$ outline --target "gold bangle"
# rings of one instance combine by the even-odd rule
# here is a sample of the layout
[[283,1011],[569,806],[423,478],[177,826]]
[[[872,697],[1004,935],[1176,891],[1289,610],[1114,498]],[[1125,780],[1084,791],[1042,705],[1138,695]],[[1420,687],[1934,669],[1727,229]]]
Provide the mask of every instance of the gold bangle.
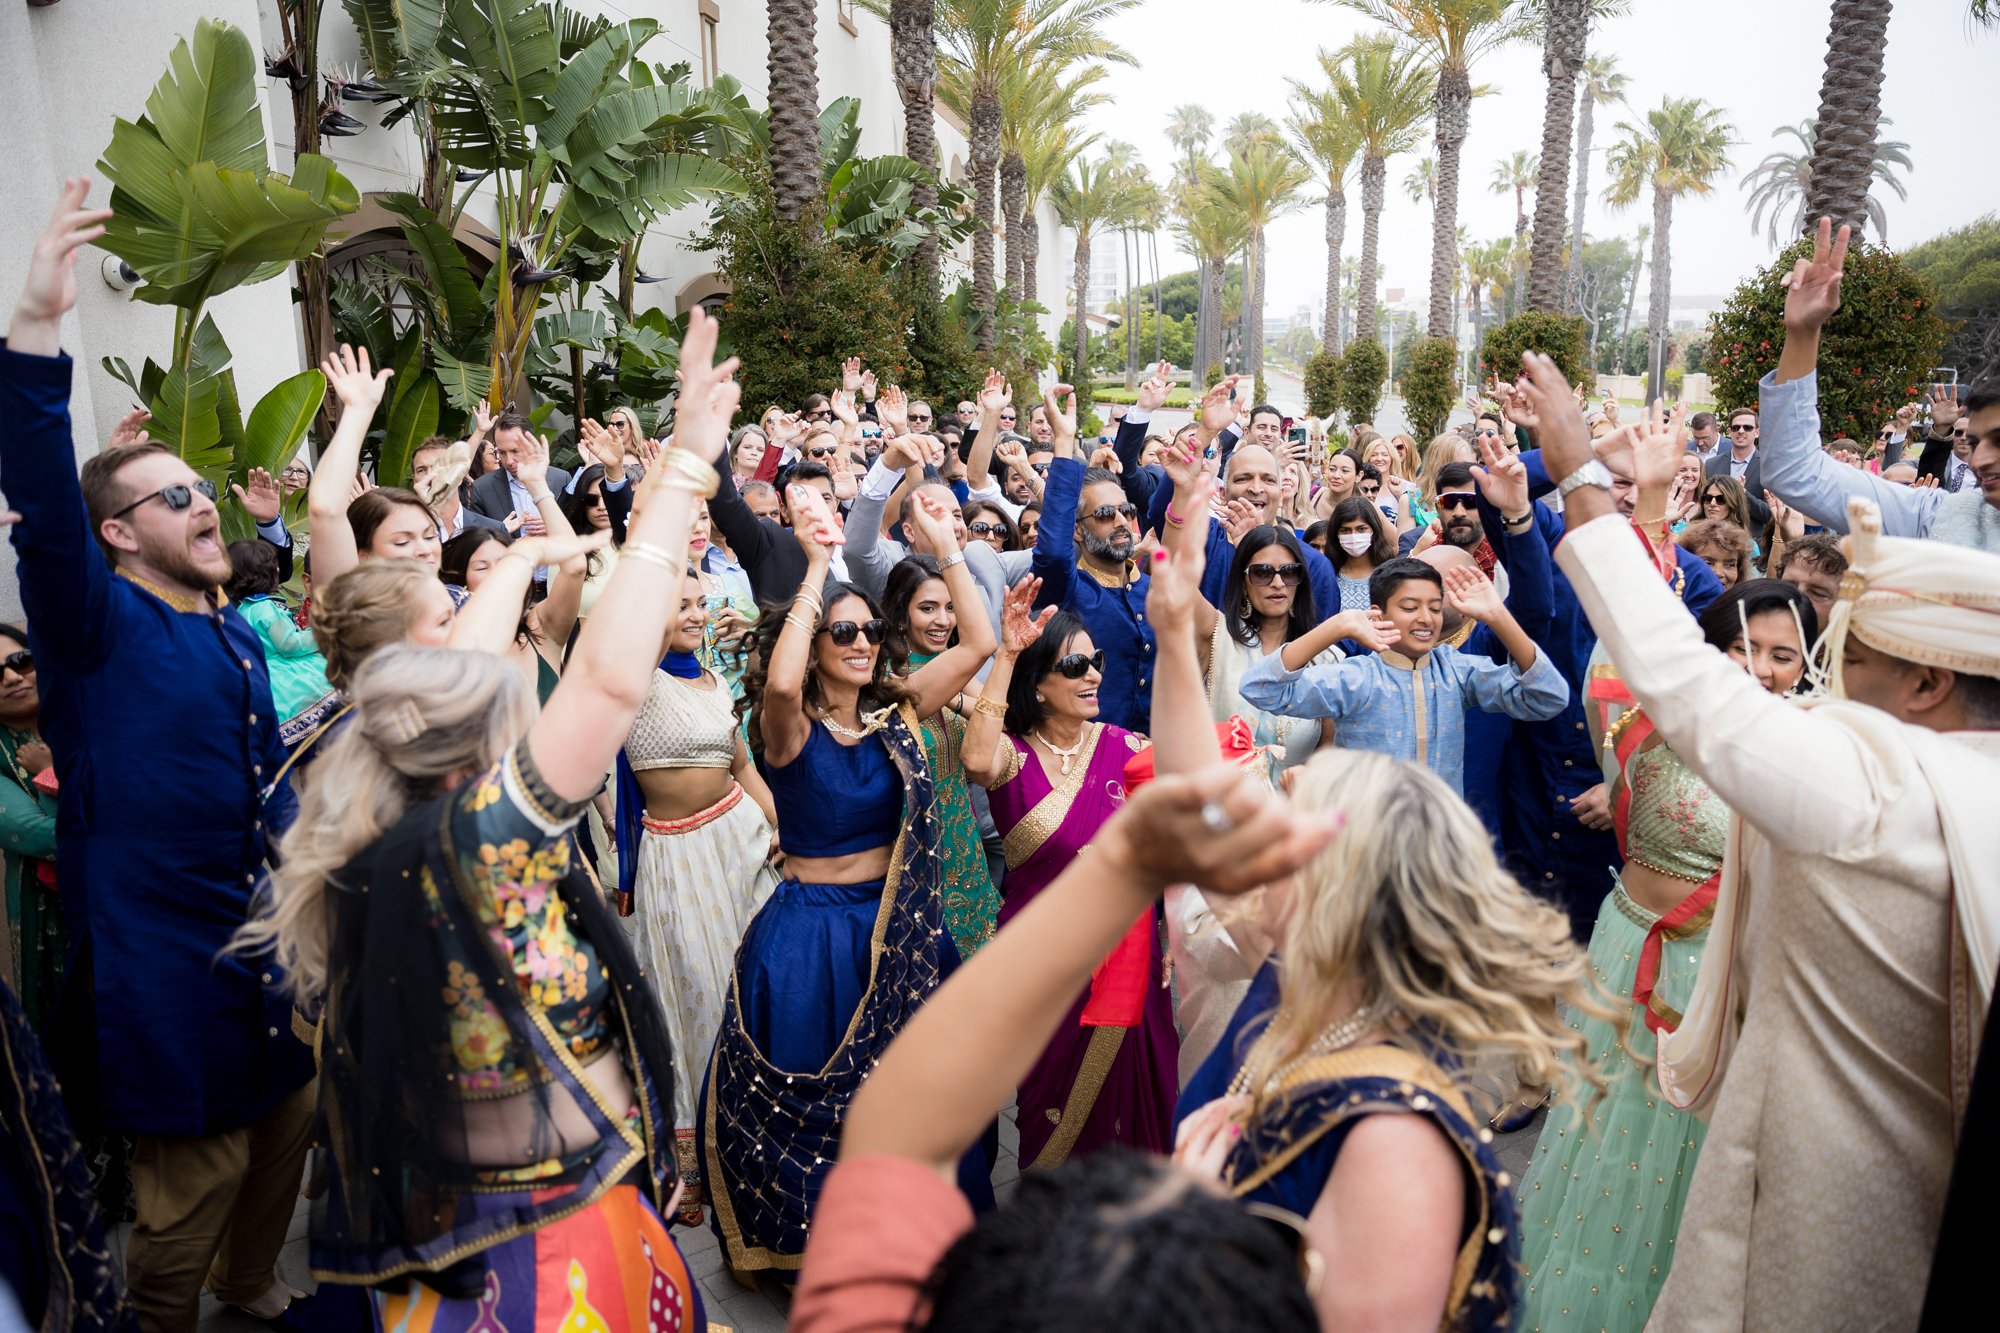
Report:
[[685,562],[676,559],[664,548],[641,541],[628,541],[620,550],[620,560],[634,560],[655,565],[663,569],[685,574]]
[[975,711],[992,717],[1004,719],[1007,710],[1004,705],[991,700],[982,695],[975,700],[973,706]]
[[784,623],[796,625],[810,635],[816,633],[817,628],[816,617],[803,617],[796,610],[787,614]]
[[665,474],[662,484],[677,489],[683,489],[706,498],[714,497],[719,487],[719,475],[713,466],[684,448],[677,447],[666,450],[661,459]]

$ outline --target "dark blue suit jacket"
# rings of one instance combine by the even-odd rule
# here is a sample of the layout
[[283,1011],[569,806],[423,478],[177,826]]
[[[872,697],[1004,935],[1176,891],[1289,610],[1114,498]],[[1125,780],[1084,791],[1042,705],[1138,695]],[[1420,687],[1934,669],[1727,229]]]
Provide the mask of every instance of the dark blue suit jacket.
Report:
[[71,359],[17,354],[0,346],[0,467],[10,505],[23,516],[11,533],[37,666],[42,732],[54,754],[59,787],[57,876],[72,952],[53,1026],[66,1034],[95,1032],[95,1051],[69,1051],[65,1066],[96,1080],[104,1124],[134,1134],[206,1136],[254,1123],[313,1075],[312,1053],[291,1034],[290,1002],[273,984],[270,963],[221,953],[248,916],[269,839],[289,825],[297,807],[283,783],[260,808],[260,791],[284,760],[261,640],[236,610],[182,611],[110,569],[91,535],[79,484],[69,411]]
[[1143,613],[1151,576],[1143,574],[1120,587],[1110,587],[1078,567],[1075,537],[1076,516],[1085,467],[1073,457],[1053,460],[1046,480],[1042,516],[1030,569],[1042,582],[1035,606],[1055,605],[1077,616],[1088,630],[1095,647],[1104,650],[1106,660],[1099,691],[1100,719],[1138,733],[1150,731],[1150,709],[1156,638]]

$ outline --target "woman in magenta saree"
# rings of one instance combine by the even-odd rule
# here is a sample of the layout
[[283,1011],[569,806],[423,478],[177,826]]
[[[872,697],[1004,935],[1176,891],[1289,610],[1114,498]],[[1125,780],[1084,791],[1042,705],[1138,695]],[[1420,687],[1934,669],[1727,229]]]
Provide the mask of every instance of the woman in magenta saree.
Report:
[[[995,664],[973,714],[962,753],[967,773],[986,786],[1007,862],[998,924],[1001,929],[1070,864],[1125,799],[1124,765],[1146,742],[1135,734],[1094,720],[1102,662],[1083,626],[1066,614],[1044,615],[1038,624],[1010,607]],[[1113,1142],[1163,1153],[1172,1148],[1178,1048],[1156,914],[1147,913],[1103,963],[1017,1091],[1019,1155],[1024,1169],[1046,1168]]]

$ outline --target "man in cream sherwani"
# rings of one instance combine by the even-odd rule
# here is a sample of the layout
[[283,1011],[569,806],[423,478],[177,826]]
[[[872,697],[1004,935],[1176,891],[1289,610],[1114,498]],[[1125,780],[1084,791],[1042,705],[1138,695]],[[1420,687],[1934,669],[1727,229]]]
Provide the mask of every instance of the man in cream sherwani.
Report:
[[[1661,1330],[1896,1329],[1915,1327],[1954,1153],[1954,1142],[2000,946],[2000,816],[2000,556],[1936,543],[1881,538],[1873,506],[1858,500],[1850,512],[1849,571],[1822,645],[1831,651],[1834,700],[1807,708],[1769,695],[1702,640],[1610,499],[1568,386],[1548,359],[1531,355],[1524,387],[1541,418],[1537,434],[1552,476],[1564,476],[1570,532],[1556,554],[1622,676],[1668,742],[1735,811],[1710,944],[1683,1025],[1659,1044],[1666,1095],[1710,1122],[1673,1252],[1656,1260],[1673,1268],[1649,1326]],[[1839,269],[1823,234],[1819,255],[1792,275],[1789,304],[1838,305]],[[1641,481],[1670,479],[1681,442],[1641,434],[1632,450]]]

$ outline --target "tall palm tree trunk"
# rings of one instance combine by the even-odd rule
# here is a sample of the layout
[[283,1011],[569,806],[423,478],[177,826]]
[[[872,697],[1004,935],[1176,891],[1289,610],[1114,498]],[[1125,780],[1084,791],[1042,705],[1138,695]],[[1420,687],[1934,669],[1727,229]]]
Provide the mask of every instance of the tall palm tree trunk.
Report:
[[1152,300],[1155,319],[1155,341],[1153,361],[1156,365],[1163,360],[1163,327],[1162,292],[1157,231],[1148,230],[1148,242],[1151,256],[1153,275]]
[[1079,397],[1079,414],[1084,408],[1091,381],[1089,370],[1089,335],[1086,299],[1089,284],[1091,239],[1088,228],[1078,228],[1074,255],[1072,279],[1075,293],[1073,328],[1073,359],[1072,378]]
[[[973,187],[973,296],[975,309],[982,317],[977,339],[978,351],[989,352],[994,348],[996,333],[995,253],[993,228],[996,198],[995,177],[1000,153],[1001,113],[997,91],[981,90],[975,92],[971,104],[969,170]],[[1079,289],[1078,301],[1081,307],[1083,289]]]
[[1243,276],[1243,329],[1242,372],[1254,380],[1263,374],[1263,305],[1261,297],[1263,274],[1263,227],[1254,227],[1245,250],[1246,266]]
[[[935,125],[936,50],[934,28],[934,0],[890,0],[890,18],[892,66],[905,113],[905,154],[932,173],[938,169],[939,153]],[[919,242],[915,256],[915,273],[927,292],[934,299],[940,292],[940,252],[936,237],[927,236]],[[938,196],[935,180],[927,175],[913,183],[913,203],[918,209],[936,208]]]
[[[1588,90],[1583,89],[1577,111],[1576,180],[1570,237],[1570,253],[1564,287],[1564,309],[1572,311],[1580,309],[1582,298],[1583,255],[1590,155],[1594,116],[1594,102]],[[1538,196],[1538,216],[1541,201]]]
[[1249,351],[1250,345],[1249,339],[1255,263],[1256,236],[1254,230],[1246,241],[1240,268],[1239,309],[1236,331],[1237,337],[1235,364],[1235,372],[1245,374],[1250,373]]
[[1007,152],[1000,160],[999,170],[1001,211],[1006,243],[1004,284],[1011,299],[1019,301],[1025,255],[1021,234],[1022,217],[1025,211],[1026,185],[1026,164],[1019,152]]
[[1833,0],[1828,46],[1805,209],[1805,230],[1812,231],[1821,216],[1831,217],[1835,226],[1851,225],[1858,235],[1867,217],[1867,199],[1874,172],[1874,152],[1880,115],[1880,90],[1891,0]]
[[1386,158],[1371,155],[1364,158],[1361,173],[1363,220],[1361,257],[1356,300],[1355,337],[1358,342],[1377,337],[1377,299],[1380,214],[1384,205],[1386,180]]
[[1135,237],[1129,229],[1121,229],[1120,234],[1124,252],[1125,267],[1124,320],[1125,348],[1124,381],[1128,391],[1136,388],[1136,365],[1138,353],[1137,325],[1138,303],[1135,281]]
[[1263,384],[1265,347],[1264,316],[1268,267],[1268,239],[1265,228],[1259,227],[1255,239],[1256,261],[1254,318],[1251,371],[1254,380],[1259,387]]
[[[1544,69],[1547,85],[1528,286],[1528,306],[1532,310],[1554,312],[1560,307],[1562,292],[1562,213],[1567,191],[1577,75],[1586,50],[1590,0],[1548,0],[1545,32]],[[1571,245],[1580,247],[1581,227],[1580,220]]]
[[767,70],[773,205],[778,218],[793,223],[811,214],[821,197],[816,59],[815,5],[813,0],[768,0],[768,47]]
[[1340,285],[1341,252],[1344,245],[1346,210],[1344,190],[1329,190],[1325,202],[1325,236],[1328,253],[1323,322],[1323,348],[1330,356],[1339,357],[1343,349]]
[[1439,71],[1435,139],[1438,152],[1437,193],[1434,217],[1428,329],[1430,336],[1449,337],[1453,335],[1451,287],[1457,265],[1456,224],[1461,149],[1469,130],[1469,110],[1472,93],[1467,70],[1449,66]]
[[1023,259],[1019,283],[1020,287],[1019,299],[1031,302],[1037,300],[1039,251],[1039,226],[1034,207],[1024,207],[1019,226],[1020,243]]
[[1634,260],[1631,280],[1618,334],[1620,362],[1622,366],[1625,341],[1629,335],[1632,314],[1636,304],[1636,292],[1646,263],[1645,246],[1651,229],[1642,227],[1634,250]]
[[1665,350],[1670,298],[1670,233],[1672,194],[1655,186],[1653,202],[1652,278],[1649,302],[1646,402],[1650,403],[1661,396],[1663,386]]

